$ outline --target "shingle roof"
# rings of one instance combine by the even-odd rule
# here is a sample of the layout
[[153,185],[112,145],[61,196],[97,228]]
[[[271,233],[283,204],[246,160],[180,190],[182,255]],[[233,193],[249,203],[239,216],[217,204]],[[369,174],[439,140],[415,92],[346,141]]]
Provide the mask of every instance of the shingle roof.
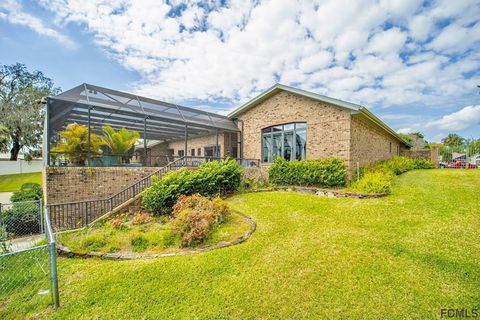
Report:
[[279,92],[283,91],[302,96],[318,101],[328,103],[341,108],[349,110],[353,114],[362,114],[370,121],[384,130],[401,142],[410,147],[410,144],[401,138],[396,132],[383,122],[366,108],[360,105],[333,98],[296,88],[280,84],[276,84],[259,95],[232,111],[228,116],[229,118],[234,119],[239,115],[254,107],[260,103],[268,99]]

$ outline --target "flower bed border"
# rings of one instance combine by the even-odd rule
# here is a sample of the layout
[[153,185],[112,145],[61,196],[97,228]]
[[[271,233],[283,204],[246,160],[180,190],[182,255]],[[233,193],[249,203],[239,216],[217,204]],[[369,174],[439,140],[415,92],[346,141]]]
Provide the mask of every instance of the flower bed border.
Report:
[[78,258],[96,258],[112,260],[125,260],[148,259],[177,256],[182,256],[204,252],[235,245],[242,243],[249,239],[250,237],[256,229],[256,223],[254,219],[247,215],[236,210],[232,210],[232,212],[238,214],[244,218],[250,226],[249,230],[233,241],[225,241],[199,248],[179,252],[152,254],[141,254],[132,252],[124,253],[113,253],[91,252],[83,253],[75,252],[57,242],[57,251],[59,255],[71,258],[75,257]]
[[243,193],[271,192],[279,191],[296,192],[314,195],[331,198],[353,198],[360,199],[377,198],[384,197],[390,194],[386,193],[375,193],[377,194],[369,193],[359,193],[350,191],[346,191],[333,189],[329,189],[313,187],[299,186],[276,186],[274,187],[257,189],[253,190],[249,190]]

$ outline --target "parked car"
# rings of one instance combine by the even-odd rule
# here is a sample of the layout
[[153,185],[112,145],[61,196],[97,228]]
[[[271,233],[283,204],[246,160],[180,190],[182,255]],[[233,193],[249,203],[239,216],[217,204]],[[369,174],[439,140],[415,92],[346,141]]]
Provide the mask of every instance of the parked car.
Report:
[[472,163],[468,163],[463,160],[450,160],[446,162],[442,162],[439,164],[441,168],[461,168],[472,169],[477,168],[477,165]]

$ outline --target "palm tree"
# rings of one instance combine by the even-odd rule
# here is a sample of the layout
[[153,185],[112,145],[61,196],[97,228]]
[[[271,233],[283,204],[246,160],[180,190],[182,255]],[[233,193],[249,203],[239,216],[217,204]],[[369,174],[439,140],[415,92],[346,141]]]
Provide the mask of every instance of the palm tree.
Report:
[[89,131],[87,126],[76,124],[78,123],[72,123],[67,126],[65,130],[59,132],[60,141],[50,150],[55,153],[62,154],[73,163],[79,165],[83,165],[90,155],[100,155],[102,152],[101,147],[103,144],[102,138],[94,133],[90,133],[90,142],[89,139]]
[[[117,131],[110,126],[104,126],[103,129],[104,135],[102,138],[103,144],[108,147],[113,155],[121,157],[125,157],[129,152],[132,148],[132,146],[136,143],[140,136],[138,132],[134,131],[130,131],[125,128],[121,128],[121,129]],[[129,161],[126,158],[125,161]]]
[[449,133],[446,137],[442,139],[443,144],[447,146],[453,147],[461,145],[465,142],[465,139],[459,135],[455,133]]

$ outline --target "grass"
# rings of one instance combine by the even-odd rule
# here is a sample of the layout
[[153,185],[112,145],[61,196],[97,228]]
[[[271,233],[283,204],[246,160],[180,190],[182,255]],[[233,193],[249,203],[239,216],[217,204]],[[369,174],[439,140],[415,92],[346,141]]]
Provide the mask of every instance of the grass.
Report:
[[[346,319],[439,319],[441,308],[478,308],[480,299],[480,245],[478,234],[480,227],[480,203],[477,198],[480,187],[480,170],[426,170],[409,172],[395,179],[392,195],[377,199],[332,199],[297,193],[278,192],[243,194],[228,200],[233,207],[254,217],[257,222],[257,230],[249,240],[243,244],[199,254],[150,260],[124,261],[110,261],[86,259],[59,259],[61,309],[56,312],[40,303],[22,298],[23,290],[0,298],[0,318],[105,319],[134,318],[157,319],[181,318],[216,319],[292,319],[321,318]],[[23,313],[14,312],[21,303],[24,309]]]
[[[110,220],[91,228],[74,232],[63,233],[58,235],[58,241],[70,249],[75,252],[82,253],[93,251],[106,253],[117,252],[136,252],[144,254],[151,254],[180,252],[184,249],[180,248],[181,241],[179,236],[172,230],[172,226],[168,223],[161,224],[159,218],[154,218],[151,222],[139,225],[133,225],[130,220],[124,223],[123,228],[116,228],[112,227]],[[204,244],[199,246],[215,244],[224,241],[233,241],[248,231],[249,225],[247,221],[238,214],[232,213],[228,220],[221,224],[215,227]],[[184,250],[190,251],[192,248],[185,248]]]
[[37,172],[33,173],[14,174],[4,175],[0,175],[0,192],[10,192],[20,190],[21,185],[28,182],[42,184],[42,179],[41,172]]

